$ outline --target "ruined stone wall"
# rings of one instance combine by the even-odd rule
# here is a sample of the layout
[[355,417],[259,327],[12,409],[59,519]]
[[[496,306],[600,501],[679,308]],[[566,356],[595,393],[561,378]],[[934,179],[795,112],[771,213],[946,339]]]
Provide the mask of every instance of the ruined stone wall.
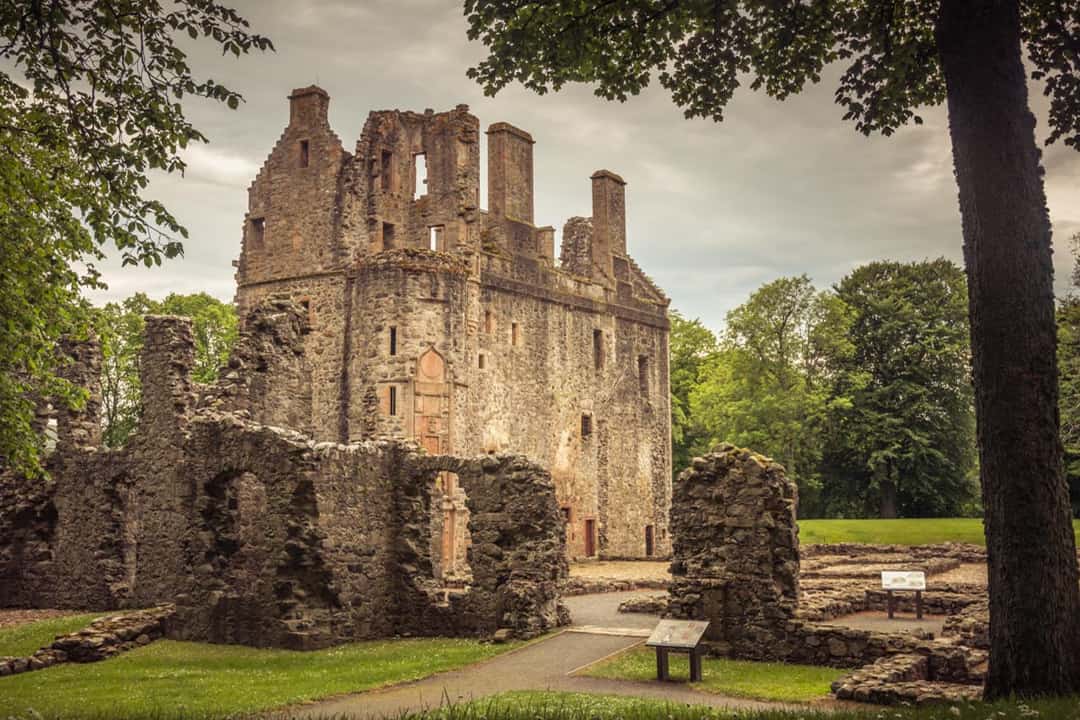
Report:
[[[413,439],[430,453],[519,451],[551,468],[566,518],[568,546],[573,556],[637,557],[670,553],[667,525],[671,466],[666,298],[626,254],[625,181],[606,169],[592,175],[592,218],[572,218],[567,227],[560,268],[555,266],[554,230],[533,225],[533,141],[527,132],[502,122],[488,127],[488,213],[479,210],[479,122],[463,104],[448,112],[370,112],[352,156],[334,149],[303,167],[296,154],[301,139],[318,137],[325,147],[338,148],[326,119],[327,96],[316,87],[293,91],[290,124],[252,188],[251,207],[238,276],[238,305],[242,313],[269,297],[288,297],[307,306],[311,331],[303,340],[312,375],[311,426],[315,439],[343,442],[370,437]],[[303,226],[302,241],[294,250],[268,241],[257,247],[251,218],[261,214],[271,221],[279,211]],[[464,500],[451,487],[452,509],[444,521],[462,524]]]
[[694,460],[675,482],[672,504],[673,557],[669,607],[672,617],[710,620],[706,637],[716,652],[752,659],[782,659],[790,655],[798,600],[799,552],[796,520],[797,490],[780,465],[756,453],[724,444],[708,455]]
[[[0,572],[7,581],[0,588],[0,604],[99,609],[173,602],[177,609],[168,631],[177,638],[307,649],[350,640],[412,634],[533,636],[566,620],[557,596],[567,573],[561,522],[553,484],[547,473],[519,456],[466,460],[446,455],[428,456],[401,442],[315,443],[308,435],[251,421],[251,416],[272,412],[251,406],[250,392],[275,371],[289,379],[304,374],[301,312],[289,304],[273,303],[257,310],[231,367],[237,376],[205,391],[190,382],[195,348],[188,319],[150,316],[140,365],[144,387],[141,421],[127,446],[117,452],[75,444],[66,429],[89,423],[87,417],[72,417],[60,435],[49,485],[13,480],[0,484]],[[468,495],[467,525],[475,542],[466,549],[476,582],[449,603],[430,559],[437,481],[452,472]]]

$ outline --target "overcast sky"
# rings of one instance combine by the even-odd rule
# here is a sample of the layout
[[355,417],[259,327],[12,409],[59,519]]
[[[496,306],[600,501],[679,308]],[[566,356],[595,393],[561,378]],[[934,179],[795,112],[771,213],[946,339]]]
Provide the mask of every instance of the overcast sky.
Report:
[[[542,97],[513,86],[488,99],[464,71],[485,56],[483,45],[467,42],[461,2],[447,0],[233,0],[257,31],[273,38],[277,52],[232,60],[196,44],[190,47],[195,68],[243,93],[247,101],[236,112],[208,103],[189,104],[189,117],[212,141],[187,153],[187,176],[155,180],[152,189],[190,230],[185,257],[150,271],[104,267],[110,291],[93,296],[96,301],[117,299],[139,290],[158,298],[168,293],[205,291],[225,300],[233,298],[233,260],[238,256],[248,186],[288,121],[287,95],[292,88],[317,83],[331,94],[330,123],[351,152],[370,109],[446,110],[466,102],[484,127],[505,120],[534,135],[536,223],[561,228],[569,216],[591,214],[590,173],[605,167],[627,179],[629,252],[672,298],[672,307],[720,329],[725,314],[761,284],[784,275],[807,273],[820,288],[835,282],[856,265],[876,259],[913,260],[945,256],[961,262],[960,222],[944,108],[926,109],[924,126],[906,128],[890,138],[860,136],[832,100],[837,70],[799,96],[780,103],[748,90],[737,92],[722,123],[686,119],[658,86],[623,104],[603,101],[582,85]],[[1057,286],[1064,291],[1070,265],[1065,240],[1080,229],[1080,154],[1057,143],[1046,151],[1047,190],[1056,244]],[[1046,136],[1045,101],[1033,92],[1040,141]]]

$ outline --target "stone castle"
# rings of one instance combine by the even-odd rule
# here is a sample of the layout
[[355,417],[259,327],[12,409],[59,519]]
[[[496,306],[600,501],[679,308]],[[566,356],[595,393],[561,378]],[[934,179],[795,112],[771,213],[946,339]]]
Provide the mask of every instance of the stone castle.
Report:
[[[503,122],[488,127],[488,210],[480,209],[480,122],[462,105],[448,112],[372,111],[351,155],[328,124],[329,94],[313,86],[292,91],[289,123],[251,187],[237,277],[236,301],[241,319],[263,299],[288,297],[306,309],[311,330],[305,342],[312,373],[311,398],[299,398],[289,385],[265,388],[265,402],[276,408],[274,421],[322,440],[342,442],[378,437],[414,440],[430,453],[468,456],[507,452],[524,454],[551,471],[567,530],[567,549],[572,558],[668,556],[671,473],[667,298],[627,254],[624,180],[604,169],[592,174],[592,218],[570,218],[556,259],[553,228],[534,225],[533,140],[528,133]],[[465,558],[467,512],[462,494],[448,477],[441,484],[445,524],[439,555],[444,575],[453,576]]]

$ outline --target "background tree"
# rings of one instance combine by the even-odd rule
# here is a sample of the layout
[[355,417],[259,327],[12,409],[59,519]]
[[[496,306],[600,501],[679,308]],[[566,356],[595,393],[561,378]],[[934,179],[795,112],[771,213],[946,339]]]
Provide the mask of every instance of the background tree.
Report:
[[718,351],[716,336],[697,319],[687,320],[675,310],[670,315],[670,384],[672,416],[673,471],[675,476],[688,466],[694,454],[703,451],[708,438],[698,423],[694,422],[691,415],[690,398],[692,391],[702,382],[702,370]]
[[748,301],[729,313],[721,351],[709,360],[701,372],[701,381],[690,396],[693,421],[709,439],[709,444],[724,440],[763,452],[781,462],[800,488],[800,513],[808,517],[819,513],[819,467],[822,449],[821,428],[831,401],[829,376],[836,356],[849,352],[845,337],[850,315],[834,295],[816,290],[805,275],[771,281],[754,292]]
[[1080,517],[1080,298],[1077,294],[1080,289],[1080,233],[1071,238],[1073,262],[1072,287],[1064,299],[1059,304],[1058,311],[1060,399],[1061,435],[1064,448],[1065,472],[1069,486],[1074,516]]
[[184,228],[162,204],[145,196],[150,171],[181,172],[185,166],[177,153],[189,143],[207,139],[185,119],[181,102],[188,96],[206,97],[236,109],[241,96],[211,79],[196,79],[177,40],[182,36],[209,39],[230,56],[273,47],[267,38],[248,32],[248,23],[234,11],[211,0],[55,0],[0,3],[0,230],[0,317],[0,461],[27,473],[40,472],[40,440],[31,427],[35,405],[41,397],[78,405],[83,393],[57,377],[56,344],[61,335],[85,333],[91,310],[81,297],[82,288],[103,286],[94,265],[113,247],[125,264],[155,265],[180,253]]
[[178,315],[191,318],[195,343],[195,363],[192,374],[197,382],[210,383],[216,380],[236,341],[238,326],[235,310],[231,303],[225,303],[205,293],[184,295],[171,294],[161,301],[154,301],[143,293],[138,293],[119,303],[110,303],[94,312],[93,327],[101,342],[103,355],[102,390],[103,441],[110,447],[121,447],[137,423],[141,399],[139,360],[144,338],[144,316],[150,314]]
[[975,450],[973,401],[968,372],[969,352],[966,286],[962,270],[946,259],[917,263],[875,262],[857,268],[838,283],[836,293],[853,314],[849,334],[853,352],[839,360],[836,391],[849,402],[836,410],[830,455],[846,459],[847,472],[855,479],[864,505],[876,505],[881,517],[957,515],[974,496],[973,471]]
[[835,96],[860,132],[890,134],[907,122],[921,122],[917,107],[947,101],[966,257],[980,460],[989,564],[991,654],[986,697],[1080,692],[1080,584],[1059,435],[1056,336],[1049,219],[1021,49],[1050,98],[1050,138],[1078,147],[1080,136],[1080,4],[1040,0],[850,0],[733,0],[725,3],[682,0],[465,0],[469,38],[481,40],[491,54],[468,72],[491,95],[515,80],[540,93],[574,82],[593,82],[600,97],[623,100],[657,79],[687,115],[722,119],[724,107],[744,80],[780,100],[819,80],[826,63],[846,62]]

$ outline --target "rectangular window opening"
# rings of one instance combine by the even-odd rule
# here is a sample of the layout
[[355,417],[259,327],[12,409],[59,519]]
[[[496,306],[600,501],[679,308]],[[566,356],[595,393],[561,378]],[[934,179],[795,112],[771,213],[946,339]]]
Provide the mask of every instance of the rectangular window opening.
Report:
[[654,529],[652,525],[647,525],[645,528],[645,554],[650,557],[654,555],[655,550],[654,535]]
[[393,161],[393,153],[388,150],[383,150],[381,154],[380,175],[381,190],[389,193],[392,189]]
[[512,346],[519,346],[520,342],[520,332],[518,323],[514,322],[511,325],[511,342]]
[[592,417],[588,414],[581,414],[581,435],[583,439],[592,435]]
[[440,252],[445,251],[445,247],[443,241],[443,226],[429,226],[429,250]]
[[486,365],[486,356],[482,353],[478,353],[478,369],[485,369]]
[[395,228],[394,224],[384,222],[382,225],[383,249],[391,249],[394,247],[395,239]]
[[309,140],[300,140],[300,167],[305,168],[309,166]]
[[604,352],[603,331],[599,329],[593,329],[593,346],[594,368],[598,370],[602,369],[604,365]]
[[250,219],[251,240],[254,247],[262,247],[264,241],[265,227],[265,223],[264,218],[259,217]]
[[389,329],[389,354],[394,357],[397,353],[397,330],[396,326],[391,326]]
[[649,394],[649,358],[645,355],[640,355],[638,358],[638,376],[640,392],[644,395]]
[[389,393],[388,401],[389,409],[389,415],[393,416],[397,416],[397,388],[394,386],[389,386]]
[[491,334],[494,330],[494,322],[493,313],[489,310],[484,310],[484,333]]
[[427,165],[425,153],[417,153],[413,155],[414,161],[414,171],[413,175],[414,179],[413,198],[414,200],[427,194]]

